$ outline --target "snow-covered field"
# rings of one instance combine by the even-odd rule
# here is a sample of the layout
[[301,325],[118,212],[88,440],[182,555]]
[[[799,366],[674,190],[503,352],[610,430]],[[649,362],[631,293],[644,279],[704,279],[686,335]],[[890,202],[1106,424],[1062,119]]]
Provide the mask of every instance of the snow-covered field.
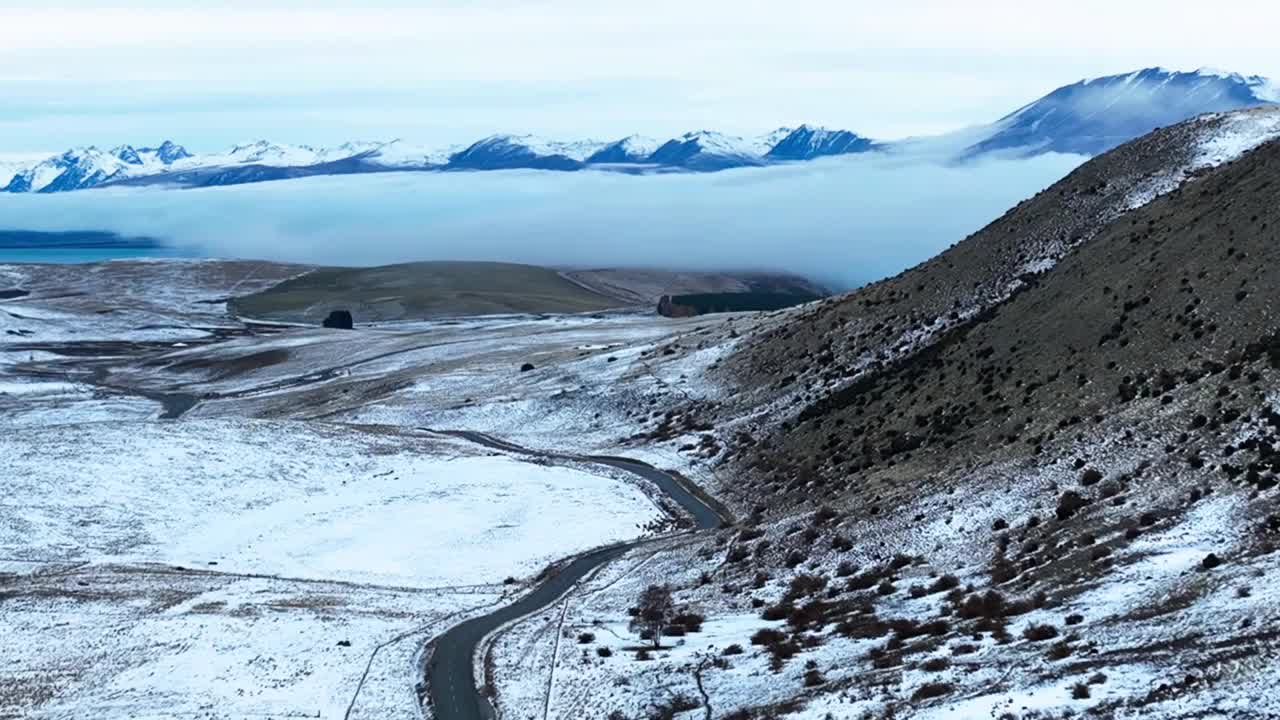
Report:
[[633,537],[660,514],[639,488],[577,469],[535,464],[501,456],[478,456],[464,445],[450,446],[404,434],[290,422],[216,420],[169,423],[97,423],[11,430],[0,448],[0,480],[6,500],[0,502],[0,556],[31,562],[158,563],[217,567],[222,572],[421,587],[500,583],[505,577],[531,575],[551,561],[591,547]]
[[661,514],[641,489],[607,474],[492,455],[467,444],[394,429],[281,421],[221,420],[88,422],[10,428],[0,442],[0,622],[6,627],[0,690],[0,716],[79,717],[90,711],[113,717],[342,717],[350,704],[353,717],[417,717],[418,654],[428,639],[454,622],[521,592],[525,584],[503,584],[506,578],[528,579],[550,562],[595,546],[634,537]]
[[501,588],[425,591],[321,581],[295,581],[156,566],[46,566],[36,573],[3,578],[0,620],[6,629],[2,654],[6,670],[0,676],[0,717],[219,718],[340,718],[352,707],[351,718],[421,718],[414,686],[421,681],[415,657],[426,640],[461,618],[502,601]]
[[[63,267],[0,266],[5,284],[31,292],[1,303],[0,386],[0,620],[6,629],[0,677],[0,716],[81,717],[88,711],[114,717],[419,717],[420,654],[432,635],[521,593],[548,564],[592,547],[632,539],[659,527],[667,517],[633,476],[597,466],[501,454],[421,428],[487,430],[536,448],[610,451],[658,421],[670,397],[715,397],[720,390],[696,378],[723,353],[722,338],[702,320],[633,315],[489,318],[458,322],[396,323],[352,333],[317,329],[243,328],[225,316],[221,298],[273,282],[299,269],[239,262],[132,262],[93,266],[88,274]],[[695,474],[696,462],[667,443],[633,442],[626,452]],[[180,421],[159,420],[176,394],[196,401]]]

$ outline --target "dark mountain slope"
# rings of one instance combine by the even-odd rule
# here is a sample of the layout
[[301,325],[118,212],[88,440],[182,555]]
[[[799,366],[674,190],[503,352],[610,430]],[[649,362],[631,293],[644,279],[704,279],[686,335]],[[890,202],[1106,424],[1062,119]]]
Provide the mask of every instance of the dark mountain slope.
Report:
[[[870,359],[867,371],[850,385],[826,392],[817,382],[802,396],[796,420],[768,451],[768,457],[788,457],[794,465],[784,475],[822,478],[832,489],[851,490],[858,475],[896,477],[904,464],[915,474],[980,460],[1037,456],[1068,443],[1077,425],[1104,421],[1117,407],[1203,381],[1212,384],[1230,367],[1237,380],[1264,360],[1269,341],[1280,329],[1273,319],[1280,283],[1280,144],[1271,143],[1242,159],[1111,223],[1043,275],[1023,275],[1009,299],[952,322],[936,343],[882,362]],[[861,358],[862,345],[904,330],[894,322],[924,320],[946,308],[929,289],[943,285],[942,278],[987,257],[1007,279],[1009,246],[998,245],[1012,223],[1025,229],[1053,224],[1029,211],[1049,200],[1042,195],[935,261],[886,283],[829,303],[803,326],[807,332],[783,329],[752,352],[757,357],[786,357],[797,340],[805,342],[805,359],[791,365],[791,373],[816,378],[842,375]],[[1256,393],[1236,383],[1225,397],[1257,404]],[[866,328],[869,313],[876,323],[856,334],[822,331],[853,325]],[[963,274],[946,291],[959,292]],[[1070,192],[1070,183],[1045,194]],[[1073,180],[1089,182],[1089,172]]]
[[[845,676],[817,691],[797,690],[794,702],[835,703],[829,696],[876,698],[873,717],[1047,717],[1266,718],[1280,713],[1275,687],[1280,645],[1280,302],[1280,139],[1096,227],[1078,225],[1083,238],[1052,267],[1020,278],[1007,295],[912,343],[892,344],[941,305],[929,283],[954,296],[1009,269],[1022,245],[1004,236],[1070,222],[1071,190],[1100,170],[1096,163],[930,263],[874,287],[821,303],[817,309],[779,314],[780,327],[751,337],[731,363],[738,378],[769,378],[770,386],[755,389],[749,418],[723,424],[731,443],[719,491],[751,514],[731,542],[722,588],[749,596],[763,618],[786,620],[770,650],[787,662]],[[1133,147],[1099,160],[1121,164]]]
[[920,265],[851,293],[780,318],[775,325],[744,345],[734,366],[734,383],[751,393],[754,402],[779,402],[791,412],[867,372],[882,368],[924,347],[971,318],[1006,299],[1036,273],[1049,268],[1073,248],[1089,240],[1132,205],[1140,204],[1171,177],[1194,174],[1201,161],[1197,149],[1204,138],[1217,134],[1233,116],[1211,115],[1152,133],[1082,165],[1063,180],[1017,206],[980,231]]

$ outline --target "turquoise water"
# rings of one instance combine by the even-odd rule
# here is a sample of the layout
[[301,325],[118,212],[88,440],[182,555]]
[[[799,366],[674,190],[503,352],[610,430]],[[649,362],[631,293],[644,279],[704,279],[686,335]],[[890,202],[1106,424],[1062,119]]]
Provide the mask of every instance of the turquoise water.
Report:
[[19,263],[51,263],[64,264],[87,263],[131,258],[180,257],[192,257],[192,254],[169,248],[36,248],[6,249],[0,248],[0,264]]

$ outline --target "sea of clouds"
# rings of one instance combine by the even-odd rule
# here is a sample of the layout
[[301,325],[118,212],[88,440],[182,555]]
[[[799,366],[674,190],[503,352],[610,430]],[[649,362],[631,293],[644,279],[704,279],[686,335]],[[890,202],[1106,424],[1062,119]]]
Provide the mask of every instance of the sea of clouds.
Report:
[[955,243],[1071,171],[1083,158],[1058,155],[952,164],[905,157],[864,155],[716,173],[633,175],[600,171],[407,172],[321,177],[199,190],[110,188],[51,195],[0,195],[0,228],[32,230],[103,230],[156,237],[196,254],[346,265],[368,265],[417,260],[492,260],[575,267],[636,266],[712,270],[765,269],[795,271],[842,289],[899,272]]

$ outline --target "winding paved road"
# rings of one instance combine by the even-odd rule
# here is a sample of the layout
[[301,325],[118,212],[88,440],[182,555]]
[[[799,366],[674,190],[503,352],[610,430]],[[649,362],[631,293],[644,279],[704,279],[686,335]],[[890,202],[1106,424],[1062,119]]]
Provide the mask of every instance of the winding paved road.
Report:
[[[429,698],[435,720],[489,720],[495,716],[487,699],[482,697],[474,682],[473,658],[482,639],[509,622],[533,613],[555,602],[591,571],[648,541],[641,540],[597,549],[578,556],[544,580],[530,592],[515,602],[492,613],[463,622],[439,636],[427,664],[426,679]],[[443,433],[496,449],[537,456],[584,461],[606,465],[632,473],[655,484],[692,516],[698,530],[715,529],[728,519],[671,475],[639,461],[607,456],[580,456],[532,451],[480,433],[464,431],[451,431]]]

